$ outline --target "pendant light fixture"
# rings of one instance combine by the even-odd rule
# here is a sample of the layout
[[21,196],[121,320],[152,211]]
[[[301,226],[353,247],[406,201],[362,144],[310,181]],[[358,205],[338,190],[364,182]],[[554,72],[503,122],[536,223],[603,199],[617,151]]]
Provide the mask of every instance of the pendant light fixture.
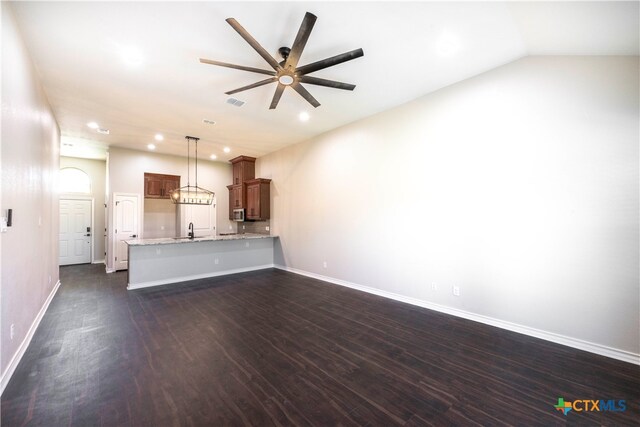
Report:
[[[184,204],[207,205],[211,205],[215,194],[212,192],[198,186],[197,143],[200,138],[190,136],[186,136],[188,156],[187,171],[188,172],[187,185],[172,191],[170,198],[174,204]],[[193,139],[195,143],[195,186],[190,186],[190,143]]]

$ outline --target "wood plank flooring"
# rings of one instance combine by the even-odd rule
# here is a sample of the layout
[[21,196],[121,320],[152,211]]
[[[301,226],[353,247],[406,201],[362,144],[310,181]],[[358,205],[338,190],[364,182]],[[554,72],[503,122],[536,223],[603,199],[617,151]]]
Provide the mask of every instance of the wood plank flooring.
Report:
[[[103,265],[61,267],[61,286],[1,400],[1,426],[242,426],[299,425],[303,426],[552,425],[637,425],[640,415],[640,370],[637,366],[277,270],[266,270],[135,291],[126,291],[126,273],[105,274]],[[569,401],[581,399],[625,399],[628,407],[624,412],[570,412],[565,416],[553,408],[560,396]]]

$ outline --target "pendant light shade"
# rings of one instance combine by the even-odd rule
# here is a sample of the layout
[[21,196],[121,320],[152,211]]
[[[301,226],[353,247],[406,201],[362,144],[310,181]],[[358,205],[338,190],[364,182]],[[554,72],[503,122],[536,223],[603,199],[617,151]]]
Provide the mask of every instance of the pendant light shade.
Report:
[[[188,161],[187,168],[188,174],[187,185],[179,188],[172,191],[170,196],[171,200],[174,204],[184,204],[207,205],[211,205],[215,194],[212,192],[198,186],[197,175],[197,145],[199,138],[188,136],[186,136],[188,148],[188,155],[187,157]],[[195,186],[190,186],[190,143],[193,139],[195,143]]]

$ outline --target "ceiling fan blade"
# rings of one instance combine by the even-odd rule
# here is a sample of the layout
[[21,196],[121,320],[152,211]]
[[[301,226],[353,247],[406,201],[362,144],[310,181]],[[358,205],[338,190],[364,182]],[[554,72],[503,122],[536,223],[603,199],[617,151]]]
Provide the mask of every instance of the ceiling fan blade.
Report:
[[300,82],[316,85],[329,87],[338,89],[349,90],[351,91],[355,89],[356,85],[344,83],[336,81],[319,78],[316,77],[303,75],[300,78]]
[[282,69],[278,62],[252,37],[234,18],[225,19],[243,38],[252,48],[269,63],[274,70],[278,71]]
[[255,68],[238,65],[227,63],[211,60],[201,58],[198,60],[202,63],[220,66],[230,68],[242,70],[257,73],[271,75],[275,75],[275,71],[264,70]]
[[308,12],[307,12],[304,17],[294,42],[288,56],[285,64],[285,68],[290,68],[294,69],[296,68],[300,57],[309,37],[317,18],[316,16]]
[[296,74],[300,75],[304,75],[354,59],[358,58],[364,55],[362,48],[341,54],[328,58],[300,67],[296,68]]
[[304,98],[315,108],[316,108],[321,105],[320,104],[302,85],[297,82],[295,82],[290,86],[295,90]]
[[269,109],[275,109],[277,106],[281,97],[286,86],[280,83],[279,82],[275,92],[270,106]]
[[230,95],[243,91],[257,87],[271,83],[277,81],[277,77],[272,77],[246,86],[233,90],[226,92],[225,93],[225,94]]

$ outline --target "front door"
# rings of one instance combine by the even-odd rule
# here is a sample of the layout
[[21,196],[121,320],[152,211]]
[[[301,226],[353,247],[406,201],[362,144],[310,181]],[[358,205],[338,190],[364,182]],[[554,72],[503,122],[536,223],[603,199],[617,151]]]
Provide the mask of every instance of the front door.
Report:
[[139,236],[138,211],[138,196],[134,195],[124,195],[114,194],[115,240],[115,258],[114,262],[115,270],[124,270],[128,268],[128,247],[125,241],[134,239]]
[[60,220],[59,239],[59,265],[65,265],[91,263],[91,232],[92,204],[91,200],[83,200],[61,199],[59,203],[59,216]]

